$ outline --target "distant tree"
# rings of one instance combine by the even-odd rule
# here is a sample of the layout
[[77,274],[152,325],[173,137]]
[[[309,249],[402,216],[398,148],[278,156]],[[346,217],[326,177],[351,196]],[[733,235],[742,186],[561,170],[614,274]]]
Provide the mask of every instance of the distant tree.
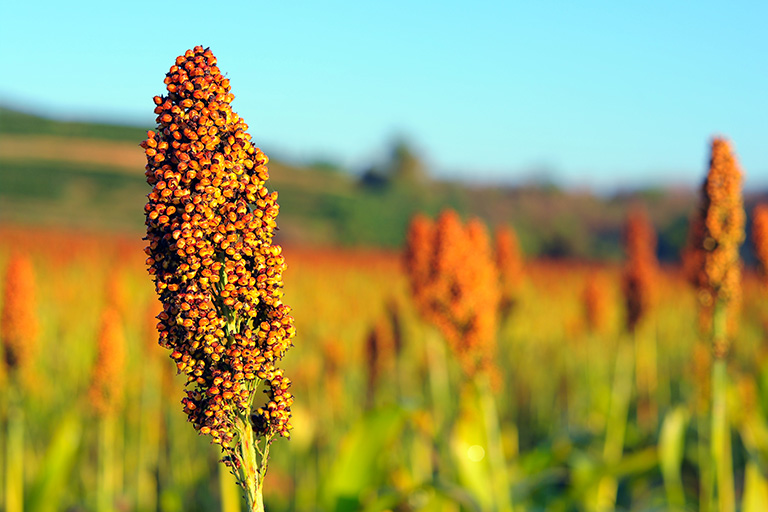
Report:
[[397,183],[412,184],[420,184],[428,181],[428,173],[425,165],[422,160],[418,157],[409,144],[403,139],[399,139],[394,142],[387,171],[391,180]]
[[429,180],[426,165],[405,140],[400,138],[393,143],[388,160],[380,165],[370,165],[360,176],[360,183],[364,186],[370,188],[379,188],[399,184],[411,186],[424,184]]
[[367,188],[376,189],[381,189],[389,185],[389,177],[384,174],[380,168],[372,165],[365,169],[360,176],[360,184]]

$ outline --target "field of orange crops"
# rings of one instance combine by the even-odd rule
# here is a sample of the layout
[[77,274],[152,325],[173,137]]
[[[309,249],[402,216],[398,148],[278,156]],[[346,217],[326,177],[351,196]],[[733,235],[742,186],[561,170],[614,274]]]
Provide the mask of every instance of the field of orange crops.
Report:
[[[296,319],[295,346],[283,361],[295,398],[291,440],[275,440],[264,492],[266,510],[603,510],[704,509],[701,489],[708,467],[710,349],[697,329],[696,296],[677,267],[663,268],[655,290],[655,304],[633,337],[627,332],[620,266],[558,261],[526,261],[513,305],[494,334],[496,377],[488,388],[477,385],[445,340],[445,334],[420,316],[399,252],[286,247],[285,295]],[[15,255],[25,255],[34,272],[31,356],[14,384],[24,390],[18,410],[5,393],[2,410],[4,430],[10,413],[22,418],[23,500],[26,510],[239,510],[239,492],[221,463],[219,449],[189,426],[181,404],[183,383],[167,353],[157,346],[157,303],[146,271],[141,237],[40,230],[3,226],[0,230],[0,268],[5,272]],[[768,497],[764,468],[768,458],[768,374],[765,370],[768,291],[753,272],[744,275],[742,306],[727,363],[728,432],[732,441],[735,500],[745,510],[760,510]],[[100,339],[105,337],[104,310],[117,311],[110,336],[121,340],[124,357],[116,359],[109,376],[115,411],[107,448],[97,419],[101,413],[93,391]],[[616,383],[630,382],[624,439],[616,457],[605,446],[615,421]],[[618,355],[630,348],[629,381],[617,373]],[[1,481],[7,481],[14,467],[6,457]],[[6,364],[2,380],[7,390],[12,381]],[[14,453],[5,434],[3,453]],[[614,494],[604,492],[605,484],[613,482]],[[13,486],[2,485],[3,501]]]
[[[679,266],[658,266],[657,233],[644,206],[627,208],[621,263],[525,260],[511,225],[488,226],[445,206],[436,219],[412,209],[403,247],[390,251],[292,245],[300,230],[280,240],[277,193],[268,186],[268,157],[252,143],[246,122],[233,111],[231,86],[210,49],[198,46],[177,57],[163,80],[168,94],[153,97],[157,125],[140,144],[146,159],[145,236],[0,225],[1,312],[0,499],[5,512],[72,510],[204,511],[313,511],[592,511],[639,510],[761,511],[768,502],[768,306],[768,212],[755,209],[751,237],[760,269],[743,269],[741,248],[747,237],[741,172],[728,140],[713,138],[710,163]],[[74,162],[103,164],[122,155],[114,144],[84,155],[75,140],[48,149]],[[425,176],[405,151],[396,186],[415,185]],[[21,157],[30,150],[18,139],[3,151]],[[400,230],[372,214],[371,228]],[[356,219],[355,210],[340,208],[333,215]],[[69,206],[83,208],[76,194]]]

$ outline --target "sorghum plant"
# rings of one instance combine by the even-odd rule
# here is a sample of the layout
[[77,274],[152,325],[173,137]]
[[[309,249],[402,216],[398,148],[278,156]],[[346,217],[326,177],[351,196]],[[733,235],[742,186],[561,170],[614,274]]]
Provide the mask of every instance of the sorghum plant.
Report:
[[752,242],[755,254],[759,263],[761,272],[764,279],[768,282],[768,204],[760,204],[755,207],[753,211],[753,217],[751,234]]
[[[738,249],[744,239],[745,216],[741,192],[742,175],[729,143],[724,138],[715,138],[712,143],[709,172],[703,185],[700,205],[696,215],[692,220],[684,260],[689,279],[696,288],[701,315],[708,332],[712,329],[712,322],[725,321],[731,330],[737,325],[735,319],[741,299],[741,264]],[[724,358],[728,350],[728,337],[724,326],[723,329],[716,328],[718,336],[712,341],[715,358]],[[715,312],[721,313],[720,318],[715,318]]]
[[93,370],[89,392],[89,398],[93,408],[99,416],[106,416],[113,415],[121,403],[123,390],[123,370],[125,363],[125,344],[124,335],[119,314],[113,307],[109,307],[102,314],[100,329],[97,341],[97,352]]
[[393,373],[398,350],[397,343],[397,335],[389,318],[381,317],[369,328],[365,343],[365,358],[367,373],[367,404],[370,409],[375,403],[376,393],[381,377]]
[[35,281],[34,270],[29,259],[19,254],[14,254],[8,262],[5,275],[2,317],[0,321],[0,340],[3,346],[5,365],[12,379],[17,380],[22,372],[27,371],[35,357],[37,348],[38,321],[36,312],[35,287]]
[[96,358],[93,366],[89,394],[89,398],[97,419],[99,440],[97,482],[97,511],[114,510],[115,496],[119,485],[115,472],[117,457],[115,451],[116,440],[118,433],[117,414],[122,402],[124,387],[123,377],[125,361],[125,340],[120,316],[115,306],[109,306],[103,311],[98,338]]
[[626,308],[626,329],[634,336],[635,354],[635,372],[637,400],[637,419],[642,428],[655,427],[657,408],[654,397],[658,380],[657,363],[656,338],[645,330],[638,329],[638,325],[647,315],[652,306],[657,285],[658,263],[656,256],[656,235],[644,209],[637,207],[630,211],[626,221],[624,237],[626,258],[622,279]]
[[[289,307],[282,302],[282,274],[286,266],[281,247],[272,242],[278,213],[277,193],[266,191],[268,157],[251,142],[247,124],[233,111],[229,80],[221,74],[211,50],[198,46],[178,57],[164,79],[168,94],[154,98],[158,126],[142,144],[148,160],[145,175],[152,188],[146,208],[148,268],[164,308],[158,326],[160,344],[170,350],[179,372],[187,374],[187,395],[182,404],[194,428],[222,447],[223,462],[229,466],[244,490],[250,510],[263,510],[262,487],[271,443],[276,436],[289,437],[292,398],[289,381],[278,366],[296,331]],[[264,386],[268,399],[262,406],[253,406],[257,391]]]
[[623,289],[626,303],[627,329],[632,332],[636,329],[637,325],[652,305],[658,270],[658,264],[655,253],[656,245],[656,237],[652,226],[644,210],[640,209],[633,209],[628,216],[625,227],[625,250],[627,258],[623,273]]
[[465,227],[455,212],[447,210],[442,213],[434,224],[423,216],[417,216],[412,220],[408,234],[405,255],[405,264],[415,302],[422,316],[437,326],[458,358],[469,376],[474,376],[479,370],[491,368],[495,351],[495,340],[498,321],[498,305],[500,296],[498,274],[492,258],[489,238],[485,227],[477,220],[470,220]]
[[[711,156],[708,174],[703,184],[700,207],[692,222],[686,253],[686,265],[689,277],[697,289],[701,319],[705,321],[711,343],[714,360],[712,368],[711,454],[716,477],[717,503],[721,511],[735,510],[735,503],[730,433],[727,419],[726,392],[727,382],[726,359],[731,333],[738,324],[736,319],[741,292],[741,264],[738,249],[744,239],[745,216],[741,191],[742,175],[729,143],[725,139],[716,138],[712,141]],[[714,507],[714,494],[701,497]]]
[[584,315],[588,331],[592,333],[604,333],[608,327],[611,305],[611,298],[609,292],[609,282],[606,277],[596,270],[591,270],[587,276],[584,287],[582,291],[582,301],[584,309]]
[[519,296],[523,278],[523,259],[514,229],[508,226],[497,226],[495,233],[495,257],[501,280],[500,314],[502,318],[506,318],[511,312]]
[[414,299],[421,315],[439,329],[462,366],[465,373],[475,385],[483,413],[493,478],[494,499],[498,510],[505,511],[512,509],[506,465],[501,447],[498,417],[491,389],[491,379],[498,377],[495,359],[500,294],[498,271],[494,262],[487,230],[479,220],[473,218],[465,226],[454,211],[445,210],[434,224],[421,215],[414,217],[409,229],[405,254],[405,265]]
[[5,276],[2,314],[0,320],[0,342],[3,347],[5,368],[10,382],[5,387],[2,401],[6,434],[5,445],[4,490],[5,512],[20,512],[23,508],[24,482],[24,409],[22,405],[23,378],[29,374],[37,349],[38,321],[36,311],[34,268],[29,259],[19,254],[14,254],[8,263]]

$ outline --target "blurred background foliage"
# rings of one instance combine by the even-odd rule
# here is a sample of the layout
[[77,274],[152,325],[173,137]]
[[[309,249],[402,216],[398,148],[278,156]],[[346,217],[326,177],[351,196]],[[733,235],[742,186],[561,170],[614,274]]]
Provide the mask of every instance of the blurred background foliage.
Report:
[[[698,190],[634,190],[605,195],[562,189],[546,181],[515,185],[472,185],[433,179],[423,158],[404,140],[395,140],[388,155],[364,169],[344,169],[329,161],[302,163],[272,159],[268,187],[280,192],[279,240],[286,252],[285,301],[293,307],[297,325],[297,348],[286,355],[286,373],[294,380],[294,431],[290,442],[276,441],[266,482],[266,508],[271,511],[500,511],[499,487],[519,510],[599,510],[594,500],[602,481],[614,481],[617,510],[696,510],[705,464],[707,415],[700,410],[707,384],[706,354],[700,359],[701,335],[696,329],[696,298],[676,266],[698,198]],[[117,416],[110,468],[116,510],[238,510],[237,490],[221,468],[218,451],[188,425],[181,409],[182,385],[165,353],[156,345],[155,299],[145,270],[143,248],[145,184],[142,128],[54,121],[2,108],[0,112],[0,269],[5,269],[14,251],[28,254],[36,271],[41,350],[24,397],[24,500],[27,510],[94,510],[99,472],[98,430],[86,395],[97,345],[99,315],[108,304],[118,309],[122,317],[127,350],[125,403]],[[412,215],[418,211],[432,217],[449,207],[465,218],[476,214],[490,226],[513,225],[526,258],[525,276],[513,309],[498,331],[497,450],[493,450],[482,420],[482,394],[467,381],[436,330],[417,315],[403,271],[401,250]],[[742,510],[763,511],[768,495],[768,312],[765,286],[750,269],[752,246],[744,244],[741,255],[747,262],[740,327],[729,363],[730,430],[733,435],[736,496]],[[658,235],[658,255],[664,263],[657,304],[641,337],[649,343],[637,355],[657,361],[653,421],[640,421],[638,396],[630,396],[623,451],[613,461],[604,456],[618,352],[633,342],[625,330],[620,281],[623,225],[630,207],[643,203]],[[398,349],[370,348],[383,323],[399,334]],[[592,326],[585,311],[588,284],[601,298],[600,327]],[[508,486],[498,486],[490,455],[503,456]],[[747,213],[766,196],[753,193],[744,199]],[[0,415],[9,410],[0,400]]]
[[[344,169],[328,160],[299,163],[273,158],[270,163],[270,187],[280,193],[280,241],[287,243],[395,248],[402,245],[409,220],[416,211],[434,215],[448,206],[463,215],[477,215],[489,225],[510,224],[516,228],[524,254],[534,256],[619,260],[621,256],[621,226],[629,207],[643,202],[658,233],[659,258],[663,261],[675,261],[685,240],[689,217],[696,203],[698,191],[660,188],[616,192],[609,195],[597,195],[588,191],[562,189],[546,180],[512,185],[476,185],[432,179],[426,161],[402,138],[393,141],[388,155],[364,169]],[[148,189],[142,171],[145,159],[137,143],[145,138],[145,129],[126,126],[56,121],[0,107],[0,222],[99,229],[143,231],[143,206]],[[748,212],[765,194],[746,194],[745,205]]]

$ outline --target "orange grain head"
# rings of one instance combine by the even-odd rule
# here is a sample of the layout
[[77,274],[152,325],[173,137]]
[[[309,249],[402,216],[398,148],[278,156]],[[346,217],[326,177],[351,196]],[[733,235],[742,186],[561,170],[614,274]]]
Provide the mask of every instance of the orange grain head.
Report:
[[417,308],[423,317],[439,329],[469,376],[492,366],[495,350],[495,339],[498,320],[498,305],[500,298],[498,272],[492,256],[489,237],[485,227],[478,219],[470,220],[465,226],[455,211],[445,209],[434,223],[420,216],[413,219],[407,238],[405,253],[406,269]]
[[37,353],[37,347],[39,328],[38,318],[36,313],[35,282],[35,273],[31,262],[26,256],[19,254],[14,254],[7,265],[4,282],[2,318],[0,320],[0,340],[3,346],[5,363],[12,374],[24,371],[31,365]]
[[365,342],[365,355],[367,375],[367,382],[368,400],[370,404],[378,386],[379,380],[382,376],[392,371],[396,350],[396,342],[392,326],[387,317],[380,317],[369,330]]
[[[739,248],[745,237],[745,216],[741,190],[742,174],[728,142],[722,138],[715,138],[712,142],[709,170],[703,185],[699,209],[691,222],[687,245],[683,255],[684,267],[692,284],[696,287],[700,314],[700,324],[710,326],[714,309],[719,302],[728,310],[728,328],[731,335],[738,325],[737,316],[741,298],[741,266]],[[715,357],[723,357],[728,349],[726,338],[716,341]]]
[[434,226],[432,221],[423,215],[417,214],[411,220],[406,237],[406,243],[403,260],[406,273],[409,279],[410,288],[417,307],[422,314],[427,314],[428,306],[428,286],[431,279],[432,250],[434,243]]
[[[146,263],[163,307],[157,322],[159,344],[169,350],[179,372],[187,376],[187,396],[183,400],[184,409],[195,429],[211,436],[214,443],[230,446],[238,418],[251,416],[251,405],[261,382],[267,386],[267,401],[252,418],[257,437],[289,436],[292,395],[287,391],[290,381],[277,366],[296,334],[290,307],[282,302],[283,272],[287,266],[280,246],[273,242],[279,209],[276,192],[268,192],[265,183],[269,177],[266,155],[252,143],[246,122],[232,110],[231,83],[222,73],[211,50],[198,45],[175,59],[164,80],[168,94],[153,98],[157,126],[141,144],[146,156],[145,176],[151,188],[145,208],[147,232]],[[222,390],[217,380],[233,383],[233,391]]]
[[106,416],[115,414],[121,405],[124,385],[125,342],[123,329],[119,313],[114,308],[108,307],[102,314],[97,341],[97,352],[93,367],[89,396],[92,407],[99,416]]
[[758,261],[763,279],[768,285],[768,204],[760,204],[755,207],[753,211],[753,217],[751,233],[752,243],[755,255]]
[[500,313],[505,317],[510,313],[519,296],[524,276],[523,267],[523,258],[514,229],[509,226],[498,226],[495,233],[495,258],[501,281]]
[[605,275],[593,269],[587,276],[582,293],[582,300],[586,324],[589,331],[596,334],[603,334],[607,331],[611,309],[611,299],[608,280]]
[[651,307],[655,299],[658,276],[658,262],[656,256],[656,237],[652,226],[644,209],[634,209],[629,213],[625,226],[625,243],[626,261],[622,276],[622,288],[624,293],[626,308],[626,321],[628,330],[632,332]]

